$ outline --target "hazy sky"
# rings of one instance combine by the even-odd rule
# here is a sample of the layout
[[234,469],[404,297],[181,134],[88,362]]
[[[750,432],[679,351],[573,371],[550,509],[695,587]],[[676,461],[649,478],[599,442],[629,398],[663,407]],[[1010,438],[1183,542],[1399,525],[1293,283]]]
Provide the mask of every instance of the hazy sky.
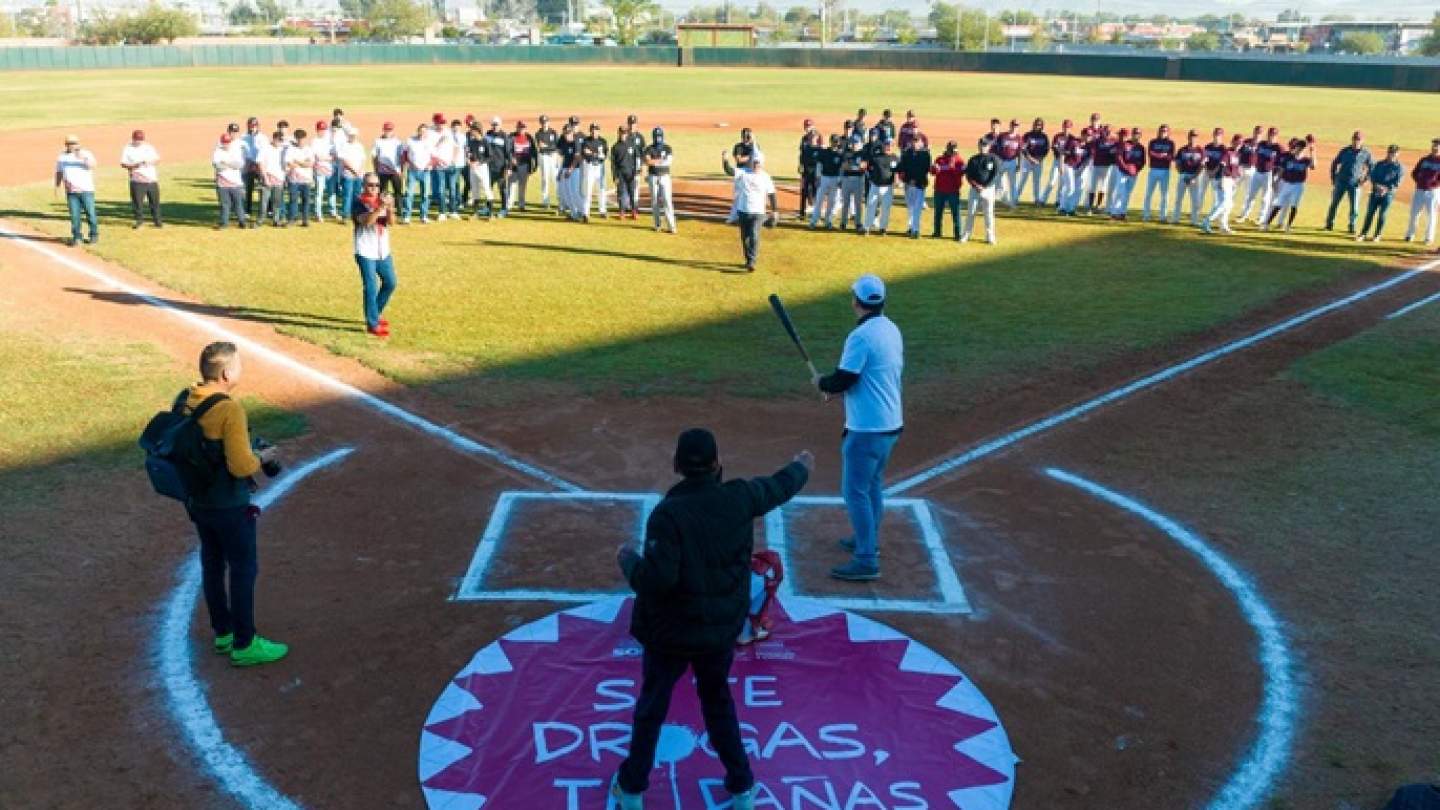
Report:
[[[1327,14],[1350,14],[1359,19],[1371,17],[1429,19],[1437,9],[1436,4],[1397,0],[1383,4],[1382,11],[1377,13],[1375,3],[1362,0],[1329,0],[1305,2],[1298,0],[1217,0],[1201,5],[1190,4],[1179,6],[1172,0],[1131,0],[1124,4],[1124,14],[1165,14],[1240,13],[1265,19],[1274,19],[1283,9],[1299,7],[1306,15],[1317,19]],[[966,5],[997,11],[1008,9],[1026,9],[1040,14],[1049,9],[1061,13],[1076,11],[1082,14],[1094,13],[1102,9],[1113,11],[1117,9],[1117,4],[1085,0],[1074,2],[1059,2],[1051,0],[965,0]],[[847,0],[848,7],[868,12],[877,12],[893,8],[906,10],[918,15],[925,15],[931,6],[923,0]],[[719,3],[724,0],[660,0],[667,9],[681,11],[693,5]],[[815,3],[792,0],[768,0],[773,5],[782,9],[795,5],[815,5]],[[736,0],[736,7],[754,5]]]

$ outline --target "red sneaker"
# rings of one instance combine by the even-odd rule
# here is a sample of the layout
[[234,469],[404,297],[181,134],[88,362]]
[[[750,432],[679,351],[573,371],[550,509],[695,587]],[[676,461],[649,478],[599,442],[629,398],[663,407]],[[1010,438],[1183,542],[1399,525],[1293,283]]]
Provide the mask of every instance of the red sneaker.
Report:
[[385,329],[389,329],[390,323],[386,318],[380,318],[378,322],[379,327]]
[[373,336],[381,338],[387,338],[390,336],[390,332],[387,326],[382,324],[374,328],[367,327],[367,333]]

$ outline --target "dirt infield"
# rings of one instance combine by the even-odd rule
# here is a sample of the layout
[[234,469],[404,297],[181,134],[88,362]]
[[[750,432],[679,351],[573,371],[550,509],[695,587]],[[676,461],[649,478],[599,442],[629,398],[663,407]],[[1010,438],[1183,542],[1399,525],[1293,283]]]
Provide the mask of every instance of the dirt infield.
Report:
[[[1112,437],[1141,433],[1159,459],[1195,441],[1244,453],[1252,426],[1212,425],[1193,431],[1219,390],[1235,396],[1273,375],[1292,359],[1364,329],[1400,304],[1440,288],[1440,278],[1424,276],[1166,385],[923,487],[976,613],[966,616],[895,614],[885,620],[960,664],[994,702],[1021,758],[1015,807],[1187,807],[1215,793],[1253,739],[1261,685],[1254,638],[1230,594],[1186,552],[1164,541],[1152,528],[1043,477],[1041,466],[1072,466],[1103,476]],[[308,415],[313,431],[287,451],[295,459],[346,444],[356,453],[262,519],[261,629],[295,645],[287,664],[241,675],[208,655],[196,667],[225,734],[280,791],[309,806],[416,806],[415,753],[420,723],[445,678],[495,636],[553,609],[542,602],[468,603],[450,601],[500,491],[538,487],[511,469],[454,449],[262,358],[251,357],[246,388]],[[38,573],[25,594],[34,629],[22,638],[34,708],[10,735],[19,744],[5,788],[50,804],[86,806],[128,797],[153,807],[193,807],[216,801],[153,692],[153,618],[139,612],[164,600],[189,546],[184,518],[146,496],[139,481],[125,478],[102,492],[68,493],[33,516],[34,529],[83,555],[97,508],[121,513],[105,523],[104,570],[55,571],[47,556],[20,561]],[[508,411],[462,412],[428,391],[397,388],[364,368],[250,322],[222,326],[412,411],[596,490],[661,491],[669,484],[669,444],[680,428],[702,420],[718,431],[731,475],[763,472],[802,446],[820,451],[815,493],[837,491],[836,415],[808,402],[583,398]],[[1118,361],[1095,373],[1062,375],[1009,392],[964,415],[914,412],[891,469],[898,479],[947,455],[1126,382],[1140,371],[1193,354],[1379,280],[1374,276],[1300,294],[1206,335]],[[95,282],[5,239],[0,250],[13,298],[26,308],[116,340],[156,340],[186,366],[207,336],[148,306],[117,306],[75,291],[96,288]],[[611,548],[573,548],[582,532],[535,532],[504,561],[512,575],[605,588]],[[818,588],[829,545],[814,536],[797,548],[798,577]],[[102,762],[97,778],[67,779],[65,761]],[[1155,481],[1146,494],[1183,505],[1184,487]],[[901,550],[892,570],[920,577],[922,566]],[[114,266],[103,271],[145,290],[154,286]],[[197,648],[207,633],[199,611],[193,629]],[[1216,538],[1235,551],[1244,538]],[[906,589],[899,575],[884,587]]]

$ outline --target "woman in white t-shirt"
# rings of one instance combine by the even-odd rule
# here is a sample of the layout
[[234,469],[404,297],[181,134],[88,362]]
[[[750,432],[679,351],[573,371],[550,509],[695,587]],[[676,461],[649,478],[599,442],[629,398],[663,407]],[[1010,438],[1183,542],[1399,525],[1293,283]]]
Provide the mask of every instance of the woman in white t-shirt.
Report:
[[[72,246],[82,241],[89,243],[98,242],[98,222],[94,201],[95,184],[93,171],[97,164],[93,153],[81,147],[78,136],[71,135],[66,137],[64,150],[57,159],[55,178],[55,188],[64,186],[71,223],[71,236],[67,243]],[[81,239],[82,214],[88,227],[88,238]]]
[[382,315],[396,287],[396,279],[390,247],[389,229],[395,220],[394,199],[390,194],[380,194],[380,181],[377,173],[364,173],[361,183],[361,193],[353,200],[352,217],[354,228],[354,255],[361,274],[367,332],[377,337],[388,338],[390,334],[389,322]]

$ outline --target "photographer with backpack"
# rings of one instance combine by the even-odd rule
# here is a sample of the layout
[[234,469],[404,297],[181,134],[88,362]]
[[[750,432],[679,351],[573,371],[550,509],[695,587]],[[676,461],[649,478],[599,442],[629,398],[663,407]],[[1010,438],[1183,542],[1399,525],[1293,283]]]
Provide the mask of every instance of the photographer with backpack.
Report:
[[202,382],[181,392],[170,411],[156,415],[140,441],[147,452],[146,468],[158,493],[183,501],[199,536],[204,595],[215,637],[213,647],[216,654],[228,654],[234,666],[255,666],[280,660],[288,653],[288,646],[263,638],[255,633],[253,599],[257,567],[256,539],[258,510],[250,505],[251,494],[257,487],[253,477],[263,469],[271,478],[282,471],[276,448],[259,439],[252,443],[244,407],[229,396],[241,378],[242,364],[234,343],[218,342],[206,346],[199,359]]

